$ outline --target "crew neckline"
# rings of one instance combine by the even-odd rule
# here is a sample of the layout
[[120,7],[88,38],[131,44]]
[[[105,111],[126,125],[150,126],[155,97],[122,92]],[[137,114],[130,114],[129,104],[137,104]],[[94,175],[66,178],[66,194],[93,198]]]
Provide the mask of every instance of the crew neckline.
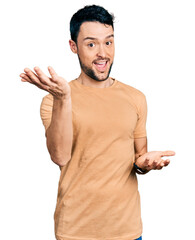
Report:
[[80,83],[77,79],[77,78],[72,81],[78,86],[82,88],[93,90],[98,90],[96,91],[100,90],[100,91],[104,89],[110,89],[115,87],[118,81],[114,78],[111,77],[112,80],[113,78],[114,82],[108,87],[100,88],[87,86]]

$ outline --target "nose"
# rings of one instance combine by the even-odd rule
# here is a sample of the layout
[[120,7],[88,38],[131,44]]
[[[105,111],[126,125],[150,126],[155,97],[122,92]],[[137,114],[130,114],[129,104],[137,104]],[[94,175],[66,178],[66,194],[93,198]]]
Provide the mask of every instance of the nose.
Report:
[[101,44],[100,44],[98,49],[97,56],[100,57],[105,58],[106,56],[106,51],[103,45]]

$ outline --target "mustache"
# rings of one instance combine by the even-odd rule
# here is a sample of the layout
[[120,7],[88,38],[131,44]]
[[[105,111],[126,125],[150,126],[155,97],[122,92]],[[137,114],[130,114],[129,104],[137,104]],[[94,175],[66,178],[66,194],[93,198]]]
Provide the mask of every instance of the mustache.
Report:
[[94,60],[93,63],[94,63],[101,60],[110,61],[110,59],[108,58],[98,58]]

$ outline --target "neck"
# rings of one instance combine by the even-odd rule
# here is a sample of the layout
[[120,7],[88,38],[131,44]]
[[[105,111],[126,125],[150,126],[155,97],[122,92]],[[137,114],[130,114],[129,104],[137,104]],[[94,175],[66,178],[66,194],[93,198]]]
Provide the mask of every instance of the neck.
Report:
[[78,81],[82,84],[86,86],[98,88],[104,88],[108,87],[112,85],[114,81],[113,79],[109,77],[105,80],[95,80],[93,79],[81,72],[81,73],[77,79],[77,81]]

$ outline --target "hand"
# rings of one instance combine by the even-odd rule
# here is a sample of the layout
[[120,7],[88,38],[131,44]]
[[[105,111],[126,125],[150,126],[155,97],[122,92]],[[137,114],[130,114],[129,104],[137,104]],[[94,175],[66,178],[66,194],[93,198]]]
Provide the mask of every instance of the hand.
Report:
[[175,154],[175,152],[173,151],[152,151],[144,154],[138,158],[136,159],[135,164],[143,170],[145,171],[149,171],[153,169],[154,170],[158,169],[159,170],[166,166],[170,163],[170,161],[169,159],[163,160],[162,157],[167,156],[174,156]]
[[25,73],[20,74],[21,79],[22,77],[21,81],[26,82],[28,82],[35,85],[41,89],[42,89],[52,94],[55,98],[60,99],[64,99],[70,97],[71,89],[67,81],[63,78],[57,75],[53,68],[52,67],[48,67],[48,70],[51,76],[51,78],[47,76],[43,73],[39,67],[35,67],[34,69],[36,73],[36,74],[32,71],[30,69],[26,68],[24,70]]

